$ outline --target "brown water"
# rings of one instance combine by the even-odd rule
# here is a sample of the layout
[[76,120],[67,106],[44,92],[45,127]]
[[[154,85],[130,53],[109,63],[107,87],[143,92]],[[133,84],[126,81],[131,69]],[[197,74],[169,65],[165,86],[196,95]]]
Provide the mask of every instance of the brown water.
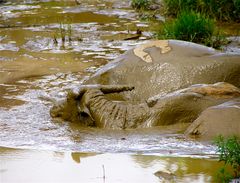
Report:
[[[60,100],[64,98],[68,89],[72,89],[78,87],[84,79],[88,77],[103,65],[111,61],[127,50],[143,42],[150,37],[151,33],[146,31],[150,25],[145,22],[138,22],[136,13],[130,9],[128,0],[119,1],[115,0],[82,0],[80,6],[73,0],[58,1],[48,0],[36,1],[32,0],[24,1],[19,0],[6,3],[0,5],[0,132],[0,146],[7,147],[29,149],[35,149],[35,151],[6,151],[0,156],[6,169],[16,166],[26,166],[26,172],[30,171],[31,167],[40,164],[37,157],[49,158],[58,154],[51,151],[61,152],[59,160],[67,167],[77,166],[73,161],[67,160],[65,163],[65,157],[70,160],[70,152],[113,153],[130,153],[134,155],[96,155],[100,160],[115,159],[128,163],[136,170],[136,179],[138,170],[135,166],[139,166],[142,172],[147,167],[158,167],[159,162],[173,166],[175,161],[180,165],[183,161],[190,166],[192,159],[179,157],[206,158],[215,156],[215,147],[209,144],[187,139],[180,133],[186,128],[186,125],[177,125],[169,127],[162,127],[151,129],[118,131],[83,128],[78,125],[65,122],[57,122],[52,120],[49,114],[49,110],[55,100]],[[198,174],[191,166],[188,174],[184,170],[181,174],[187,174],[184,180],[194,176],[209,180],[213,174],[203,172]],[[144,31],[141,39],[124,41],[124,39],[133,36],[138,28]],[[197,159],[193,162],[207,162],[210,167],[215,167],[216,161]],[[89,170],[93,166],[90,162],[95,162],[99,159],[89,158]],[[89,178],[95,182],[99,182],[97,174]],[[109,182],[126,182],[121,175],[119,180]],[[168,156],[177,158],[163,159],[157,156]],[[5,181],[9,179],[15,170],[11,170]],[[73,173],[68,175],[74,177],[77,173],[77,169]],[[117,171],[113,172],[112,177],[119,175]],[[157,168],[150,168],[152,175]],[[152,182],[159,182],[155,175]],[[65,37],[65,42],[61,37],[61,30]],[[54,161],[50,161],[51,166],[55,167]],[[4,170],[1,170],[0,175],[4,176]],[[135,154],[143,154],[147,156],[139,156]],[[22,161],[18,165],[18,157]],[[153,159],[147,164],[148,158]],[[203,167],[198,167],[199,173]],[[58,175],[58,171],[52,173]],[[48,152],[37,150],[47,150]],[[29,165],[32,161],[34,165]],[[21,177],[21,173],[16,174]],[[40,176],[36,177],[41,180]]]
[[0,157],[2,161],[2,165],[0,169],[0,174],[3,182],[54,182],[58,183],[63,182],[106,183],[147,183],[172,182],[183,183],[190,182],[203,183],[213,181],[212,177],[217,173],[213,170],[220,168],[221,164],[214,160],[208,159],[197,159],[187,157],[183,158],[175,157],[168,157],[151,155],[115,154],[99,154],[89,153],[67,152],[57,152],[32,150],[8,149],[0,149]]

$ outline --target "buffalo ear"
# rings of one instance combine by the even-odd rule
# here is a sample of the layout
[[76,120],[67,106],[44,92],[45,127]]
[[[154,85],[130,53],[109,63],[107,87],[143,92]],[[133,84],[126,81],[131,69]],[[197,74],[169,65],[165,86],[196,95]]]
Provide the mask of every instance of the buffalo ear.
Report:
[[95,121],[92,117],[90,112],[88,108],[85,106],[84,107],[79,105],[78,108],[79,106],[79,118],[80,122],[84,124],[85,126],[89,126],[94,127],[96,126]]
[[85,105],[81,102],[79,102],[78,107],[78,108],[80,115],[81,115],[85,117],[90,116],[88,117],[92,118],[91,114],[87,106]]
[[77,104],[79,115],[85,118],[88,117],[93,121],[94,121],[94,120],[88,107],[85,102],[84,95],[87,90],[85,89],[84,89],[80,91],[77,99],[78,103]]

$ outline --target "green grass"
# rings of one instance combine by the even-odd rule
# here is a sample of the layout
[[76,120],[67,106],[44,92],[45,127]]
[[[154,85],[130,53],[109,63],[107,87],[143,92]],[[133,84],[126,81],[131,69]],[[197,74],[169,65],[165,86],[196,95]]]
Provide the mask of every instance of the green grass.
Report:
[[206,45],[215,48],[219,49],[223,45],[227,44],[227,40],[226,37],[216,30],[216,26],[214,21],[208,17],[199,13],[197,13],[193,11],[184,11],[180,14],[179,14],[177,18],[171,22],[168,22],[164,24],[163,28],[162,28],[155,34],[158,40],[159,39],[174,39],[188,41]]
[[131,6],[136,9],[139,10],[145,10],[149,8],[151,2],[149,1],[151,0],[132,0],[131,2]]
[[167,12],[169,15],[178,16],[179,13],[183,11],[190,10],[194,10],[197,5],[197,1],[195,0],[164,0],[165,7]]
[[218,137],[217,137],[214,143],[217,145],[217,153],[219,153],[219,161],[222,161],[226,164],[224,165],[229,165],[232,167],[233,171],[234,174],[232,174],[225,169],[225,167],[223,167],[219,170],[217,179],[218,179],[219,182],[229,182],[231,179],[236,178],[240,178],[240,139],[234,136],[233,137],[225,138],[221,136],[220,136]]
[[60,21],[59,26],[58,31],[57,29],[53,36],[53,42],[56,47],[59,44],[58,39],[59,38],[61,38],[61,47],[63,48],[65,47],[65,43],[68,42],[68,44],[71,44],[73,37],[72,39],[72,34],[73,30],[72,29],[72,25],[70,23],[66,24],[64,24],[61,22]]
[[240,21],[240,0],[164,0],[165,8],[167,12],[167,14],[171,15],[176,16],[183,11],[190,10],[192,10],[200,13],[209,15],[212,18],[214,18],[221,21],[227,21],[231,20],[236,21]]
[[191,12],[183,11],[173,22],[167,23],[165,24],[163,30],[157,33],[157,37],[161,39],[175,39],[189,41],[197,43],[202,43],[204,44],[210,42],[209,40],[211,40],[215,29],[215,25],[213,21],[207,17],[198,13],[196,13],[192,11]]

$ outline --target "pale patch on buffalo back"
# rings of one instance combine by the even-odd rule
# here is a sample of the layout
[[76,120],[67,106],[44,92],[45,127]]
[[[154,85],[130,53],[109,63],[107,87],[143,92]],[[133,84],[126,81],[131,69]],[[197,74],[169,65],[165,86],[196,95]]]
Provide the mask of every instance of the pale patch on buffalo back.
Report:
[[163,54],[169,52],[171,50],[171,46],[170,48],[168,40],[159,40],[155,41],[152,41],[145,44],[141,45],[133,50],[133,51],[136,56],[140,58],[144,61],[148,63],[154,62],[153,61],[150,55],[146,52],[144,50],[148,48],[155,47],[160,48],[161,52],[161,54]]

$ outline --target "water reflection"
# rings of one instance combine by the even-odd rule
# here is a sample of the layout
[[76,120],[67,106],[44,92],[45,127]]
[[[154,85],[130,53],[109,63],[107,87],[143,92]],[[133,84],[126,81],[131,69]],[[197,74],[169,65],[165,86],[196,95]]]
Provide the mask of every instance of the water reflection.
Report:
[[[162,182],[196,182],[201,183],[210,182],[214,182],[215,173],[222,164],[216,160],[210,159],[181,158],[171,157],[165,157],[146,155],[111,154],[102,154],[71,152],[55,152],[47,151],[27,150],[0,148],[0,175],[3,181],[3,182],[12,181],[34,182],[89,182],[96,183],[101,182],[141,183],[149,182],[153,183]],[[105,171],[105,181],[103,178],[103,166]]]
[[131,157],[133,158],[134,162],[138,163],[140,166],[144,168],[155,167],[159,170],[155,172],[155,175],[161,179],[173,179],[173,174],[174,176],[174,181],[177,182],[192,182],[194,179],[194,182],[214,182],[214,178],[216,174],[220,167],[224,166],[224,164],[219,162],[215,159],[190,158],[188,157],[184,158],[176,157],[166,157],[150,156],[146,156],[132,155]]
[[85,158],[97,155],[98,154],[90,153],[84,153],[76,152],[72,152],[71,154],[72,160],[73,160],[75,161],[73,162],[80,163],[82,158]]

